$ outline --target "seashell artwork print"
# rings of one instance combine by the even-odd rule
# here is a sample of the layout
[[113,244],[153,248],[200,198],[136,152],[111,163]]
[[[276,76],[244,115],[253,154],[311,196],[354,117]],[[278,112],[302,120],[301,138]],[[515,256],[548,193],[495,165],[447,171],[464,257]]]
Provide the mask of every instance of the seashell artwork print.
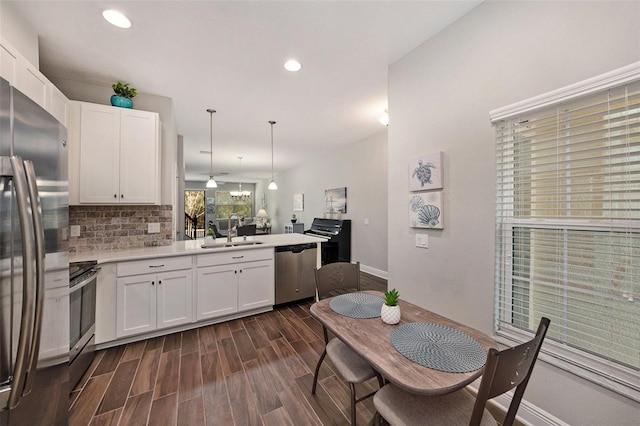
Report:
[[443,188],[442,175],[443,177],[442,152],[440,151],[409,160],[409,187],[410,191],[423,191]]
[[410,226],[416,228],[422,228],[443,229],[442,212],[442,191],[434,192],[420,194],[415,194],[410,197],[409,206]]

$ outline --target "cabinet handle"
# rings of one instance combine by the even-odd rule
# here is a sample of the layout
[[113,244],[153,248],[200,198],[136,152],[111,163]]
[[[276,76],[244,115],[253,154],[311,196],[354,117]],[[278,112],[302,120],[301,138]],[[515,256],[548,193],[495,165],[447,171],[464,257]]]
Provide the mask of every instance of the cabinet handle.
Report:
[[154,281],[151,282],[152,286],[156,283]]
[[158,283],[160,286],[162,282],[160,279]]
[[159,264],[161,265],[149,265],[149,268],[158,268],[166,266],[163,264]]
[[236,270],[234,270],[234,274],[237,274],[239,272]]
[[241,273],[244,271],[241,269],[240,272]]
[[117,198],[117,194],[114,194],[114,198]]
[[245,256],[241,255],[243,256],[232,256],[232,259],[241,259]]
[[124,196],[125,195],[121,194],[121,198],[124,198]]

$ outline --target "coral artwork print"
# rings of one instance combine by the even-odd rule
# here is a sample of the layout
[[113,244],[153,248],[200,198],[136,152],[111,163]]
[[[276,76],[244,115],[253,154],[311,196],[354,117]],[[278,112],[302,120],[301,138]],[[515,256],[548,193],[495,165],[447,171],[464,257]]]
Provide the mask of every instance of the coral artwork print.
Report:
[[410,226],[417,228],[424,228],[443,229],[442,212],[442,191],[429,193],[412,195],[409,201],[409,206]]
[[410,191],[423,191],[443,188],[442,178],[443,174],[442,159],[442,152],[438,152],[426,155],[410,160],[409,165],[409,187]]

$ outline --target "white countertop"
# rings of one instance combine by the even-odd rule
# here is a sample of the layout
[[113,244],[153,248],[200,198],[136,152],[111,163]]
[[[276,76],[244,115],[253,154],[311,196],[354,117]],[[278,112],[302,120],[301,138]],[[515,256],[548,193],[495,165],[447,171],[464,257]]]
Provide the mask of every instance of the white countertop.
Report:
[[[326,241],[325,239],[297,233],[277,234],[250,236],[246,237],[246,241],[258,241],[263,244],[243,246],[213,248],[202,248],[205,239],[178,241],[166,246],[103,251],[94,251],[69,254],[69,262],[95,260],[99,263],[104,263],[153,258],[200,254],[236,250],[248,250],[296,244],[319,243]],[[226,242],[226,238],[219,238],[214,241],[219,244]],[[234,237],[233,242],[242,242],[244,237]]]

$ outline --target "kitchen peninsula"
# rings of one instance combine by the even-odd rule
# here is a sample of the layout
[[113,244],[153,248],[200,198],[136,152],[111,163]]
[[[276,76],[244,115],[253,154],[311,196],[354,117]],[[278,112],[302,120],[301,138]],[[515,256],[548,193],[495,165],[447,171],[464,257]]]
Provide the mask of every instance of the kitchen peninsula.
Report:
[[[105,251],[96,251],[71,254],[70,262],[96,260],[100,269],[96,291],[96,344],[99,349],[243,317],[272,310],[274,305],[275,283],[275,247],[314,243],[319,245],[323,239],[302,234],[273,234],[247,237],[234,237],[230,247],[225,238],[214,239],[214,248],[203,248],[204,240],[177,241],[167,246]],[[320,267],[320,249],[316,257],[316,267]]]

